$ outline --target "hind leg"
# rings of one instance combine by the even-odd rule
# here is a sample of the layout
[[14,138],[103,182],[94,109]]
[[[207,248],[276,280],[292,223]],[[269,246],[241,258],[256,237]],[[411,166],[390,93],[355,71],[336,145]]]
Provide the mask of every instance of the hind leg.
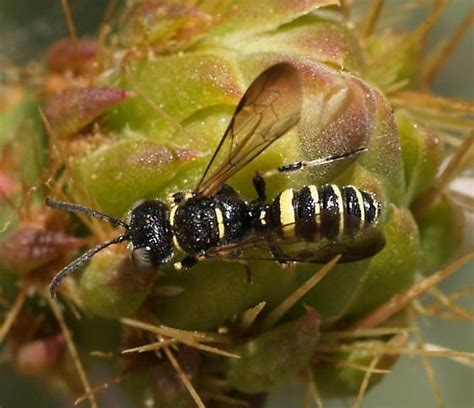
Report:
[[334,155],[323,158],[316,159],[308,161],[301,161],[281,166],[277,168],[263,171],[257,171],[253,177],[253,184],[260,201],[266,201],[266,189],[265,178],[279,174],[301,171],[307,168],[326,164],[341,160],[360,153],[367,150],[365,147],[363,148],[359,148],[352,151],[337,155]]

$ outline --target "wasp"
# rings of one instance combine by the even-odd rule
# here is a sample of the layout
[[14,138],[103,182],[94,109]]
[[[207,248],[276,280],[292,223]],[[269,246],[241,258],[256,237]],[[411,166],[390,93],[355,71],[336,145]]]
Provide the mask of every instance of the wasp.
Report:
[[77,204],[47,199],[47,205],[60,210],[83,213],[105,221],[123,230],[123,234],[89,249],[54,276],[49,287],[51,296],[55,296],[58,286],[64,278],[79,268],[98,252],[111,245],[127,242],[137,271],[152,272],[169,263],[180,253],[184,255],[181,260],[174,262],[175,269],[186,269],[205,259],[233,259],[244,264],[250,281],[247,259],[270,259],[285,265],[294,262],[325,262],[338,254],[342,255],[341,260],[348,262],[373,256],[385,245],[383,235],[377,225],[381,218],[381,205],[372,194],[350,185],[340,187],[334,184],[321,186],[309,185],[296,190],[291,188],[283,191],[268,203],[266,195],[265,178],[271,174],[292,172],[362,153],[366,149],[362,148],[343,154],[320,159],[289,164],[267,172],[257,172],[253,178],[257,198],[251,201],[245,200],[226,182],[241,169],[253,160],[298,123],[302,107],[303,93],[299,72],[292,64],[284,62],[270,66],[255,79],[243,95],[200,181],[192,192],[177,192],[169,196],[167,203],[159,200],[139,200],[129,209],[126,222]]

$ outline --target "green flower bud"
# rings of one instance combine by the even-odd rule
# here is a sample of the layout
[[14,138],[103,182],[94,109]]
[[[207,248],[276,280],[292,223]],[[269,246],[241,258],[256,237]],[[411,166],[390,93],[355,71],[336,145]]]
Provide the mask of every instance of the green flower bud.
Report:
[[103,251],[94,257],[82,275],[80,283],[80,290],[81,298],[88,309],[99,316],[110,318],[118,318],[132,314],[142,305],[150,291],[154,279],[153,275],[141,273],[136,270],[128,254],[124,253],[118,253],[114,251]]

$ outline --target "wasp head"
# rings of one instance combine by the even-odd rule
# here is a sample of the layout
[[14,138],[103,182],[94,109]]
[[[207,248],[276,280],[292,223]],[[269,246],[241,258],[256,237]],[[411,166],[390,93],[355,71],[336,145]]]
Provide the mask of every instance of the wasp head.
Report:
[[172,229],[169,220],[169,207],[161,201],[155,200],[140,200],[130,209],[128,234],[130,242],[130,248],[132,252],[132,258],[136,266],[140,271],[147,272],[153,272],[156,268],[170,260],[173,254],[172,239]]

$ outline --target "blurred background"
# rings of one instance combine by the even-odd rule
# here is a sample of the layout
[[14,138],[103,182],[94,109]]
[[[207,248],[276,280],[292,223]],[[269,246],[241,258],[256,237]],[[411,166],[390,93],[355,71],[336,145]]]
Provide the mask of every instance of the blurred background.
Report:
[[[23,65],[32,60],[41,59],[48,45],[57,38],[69,35],[60,0],[0,0],[0,59]],[[362,406],[367,408],[394,407],[420,408],[437,406],[424,370],[422,359],[402,357],[391,374],[386,376],[382,382],[368,393]],[[59,396],[50,394],[41,383],[33,378],[24,378],[17,375],[4,363],[0,362],[0,408],[39,407],[62,407],[71,405],[62,400]],[[434,91],[443,95],[466,99],[474,99],[473,75],[474,71],[474,38],[472,28],[434,83]],[[449,408],[465,408],[474,407],[474,370],[443,358],[431,358],[444,401]],[[425,341],[459,351],[471,351],[474,343],[474,328],[472,324],[434,319],[418,320]],[[108,0],[69,0],[78,35],[94,35],[102,19]],[[437,25],[429,43],[434,47],[444,38],[453,32],[472,6],[473,0],[455,0]],[[270,396],[267,406],[273,408],[302,407],[305,387],[295,382],[277,387]],[[474,272],[472,264],[441,285],[441,289],[448,292],[474,286]],[[353,401],[333,400],[324,405],[329,408],[350,407]],[[466,308],[474,310],[474,301],[471,297],[460,303]],[[412,20],[403,23],[414,27],[421,16],[413,16]],[[471,222],[470,241],[474,240]],[[474,184],[465,186],[474,192]],[[98,330],[107,330],[107,324],[104,320],[104,326]],[[0,86],[4,78],[0,78]]]

